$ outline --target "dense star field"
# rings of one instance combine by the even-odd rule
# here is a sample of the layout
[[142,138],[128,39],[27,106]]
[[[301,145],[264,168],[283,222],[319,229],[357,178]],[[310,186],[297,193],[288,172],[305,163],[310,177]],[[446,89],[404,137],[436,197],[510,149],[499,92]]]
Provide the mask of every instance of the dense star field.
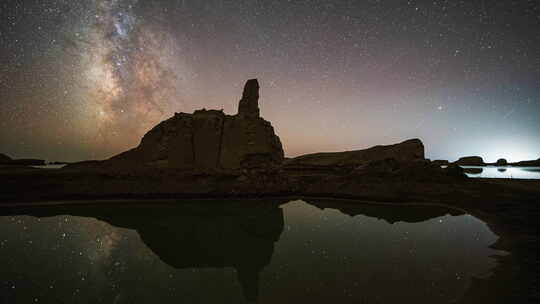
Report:
[[257,77],[261,84],[260,114],[272,123],[289,157],[311,152],[360,149],[379,144],[389,144],[415,137],[421,138],[426,146],[426,157],[454,160],[463,155],[481,155],[489,162],[504,157],[511,161],[540,158],[540,6],[537,1],[292,1],[89,0],[2,0],[0,4],[0,152],[16,157],[34,157],[68,161],[106,158],[137,145],[142,135],[154,125],[178,112],[189,112],[201,108],[223,109],[234,115],[245,79]]

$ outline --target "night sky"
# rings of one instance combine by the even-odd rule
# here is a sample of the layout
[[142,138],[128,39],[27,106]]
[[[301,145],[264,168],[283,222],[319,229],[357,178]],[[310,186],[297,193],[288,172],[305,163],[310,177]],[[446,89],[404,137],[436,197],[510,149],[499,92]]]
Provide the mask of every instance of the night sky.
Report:
[[146,131],[175,112],[190,112],[199,108],[223,108],[227,114],[235,114],[244,81],[257,77],[261,85],[260,114],[272,123],[282,141],[287,157],[313,152],[360,149],[379,144],[389,144],[416,137],[421,138],[426,146],[426,158],[454,160],[464,155],[481,155],[489,162],[504,157],[511,161],[540,158],[540,4],[536,1],[292,1],[248,0],[244,1],[190,0],[151,1],[123,0],[1,0],[0,5],[0,151],[14,157],[33,157],[66,161],[106,158],[135,146]]

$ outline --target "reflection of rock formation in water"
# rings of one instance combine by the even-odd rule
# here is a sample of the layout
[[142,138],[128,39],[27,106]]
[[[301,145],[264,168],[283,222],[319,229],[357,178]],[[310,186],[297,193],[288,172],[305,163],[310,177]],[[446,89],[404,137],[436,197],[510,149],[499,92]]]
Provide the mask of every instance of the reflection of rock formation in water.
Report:
[[462,157],[455,162],[455,164],[459,165],[472,166],[484,166],[485,164],[483,158],[479,156],[469,156],[465,157]]
[[505,172],[508,170],[505,168],[498,168],[497,171],[500,172]]
[[483,168],[463,168],[463,170],[465,173],[474,174],[481,174],[483,172]]
[[175,268],[203,268],[208,267],[215,268],[234,267],[238,273],[238,278],[243,288],[244,297],[249,300],[255,300],[258,295],[259,274],[270,261],[273,253],[274,244],[279,238],[283,229],[284,222],[282,209],[278,208],[255,210],[257,214],[252,214],[253,208],[248,208],[247,212],[239,214],[218,213],[194,214],[175,216],[164,216],[150,219],[146,218],[127,217],[118,222],[117,217],[99,218],[115,225],[137,230],[144,243],[166,263]]
[[395,205],[390,208],[379,204],[363,204],[340,202],[333,200],[309,200],[306,202],[321,209],[329,208],[338,210],[341,212],[350,216],[363,215],[370,217],[382,219],[391,224],[398,222],[416,223],[426,221],[430,219],[442,216],[449,214],[455,216],[465,214],[461,211],[456,209],[451,209],[444,206],[435,206],[407,205],[403,206]]
[[39,216],[51,216],[66,214],[97,218],[114,226],[136,230],[145,244],[164,262],[171,266],[179,269],[190,268],[218,268],[231,267],[235,268],[246,299],[253,302],[258,297],[259,273],[269,264],[274,250],[274,244],[279,238],[283,230],[284,223],[283,210],[275,204],[267,204],[263,207],[242,206],[235,208],[220,203],[216,206],[192,205],[168,207],[135,207],[119,206],[104,210],[96,208],[77,207],[68,210],[60,208],[35,209],[19,210],[15,213]]

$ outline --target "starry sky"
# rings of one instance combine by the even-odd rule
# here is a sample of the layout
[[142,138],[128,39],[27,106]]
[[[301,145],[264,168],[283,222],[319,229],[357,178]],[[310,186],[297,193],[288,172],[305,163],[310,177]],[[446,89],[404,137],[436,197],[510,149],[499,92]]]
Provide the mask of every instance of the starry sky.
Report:
[[106,158],[137,145],[143,134],[156,124],[178,112],[189,112],[201,108],[223,109],[226,113],[235,114],[245,80],[257,77],[261,85],[260,114],[272,123],[282,141],[287,157],[313,152],[360,149],[380,144],[391,144],[410,138],[421,137],[426,147],[426,158],[454,160],[464,155],[480,155],[490,162],[502,157],[512,161],[540,158],[540,30],[540,6],[537,1],[520,0],[504,1],[387,1],[377,0],[355,1],[287,1],[153,0],[2,0],[0,4],[0,151],[14,157],[33,157],[65,161]]

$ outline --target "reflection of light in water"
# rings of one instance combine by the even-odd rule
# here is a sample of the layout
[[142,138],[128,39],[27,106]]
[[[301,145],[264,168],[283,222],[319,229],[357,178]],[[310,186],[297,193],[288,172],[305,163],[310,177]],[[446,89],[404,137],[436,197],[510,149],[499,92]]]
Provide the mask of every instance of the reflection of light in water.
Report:
[[462,166],[465,168],[479,168],[483,169],[482,172],[476,173],[467,173],[468,177],[481,178],[502,178],[525,179],[540,179],[540,167],[513,167],[509,166],[504,168],[489,166],[485,167],[475,166]]

